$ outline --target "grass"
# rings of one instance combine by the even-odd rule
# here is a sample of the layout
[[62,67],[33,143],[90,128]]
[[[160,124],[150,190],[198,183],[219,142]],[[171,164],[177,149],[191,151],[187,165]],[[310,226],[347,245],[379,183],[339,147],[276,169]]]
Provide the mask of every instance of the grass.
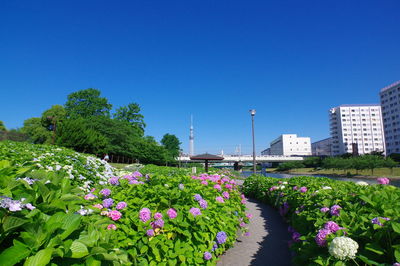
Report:
[[110,165],[118,169],[122,169],[126,166],[130,164],[116,163],[109,163]]
[[[372,174],[371,170],[365,169],[367,170],[361,170],[357,172],[358,171],[354,169],[340,170],[336,170],[328,169],[316,170],[313,168],[301,168],[297,169],[293,169],[287,172],[290,172],[288,173],[301,174],[326,174],[330,175],[355,176],[360,176],[383,177],[400,177],[400,168],[392,168],[394,169],[386,168],[375,168],[373,174]],[[267,172],[275,172],[277,168],[269,168],[268,167]]]

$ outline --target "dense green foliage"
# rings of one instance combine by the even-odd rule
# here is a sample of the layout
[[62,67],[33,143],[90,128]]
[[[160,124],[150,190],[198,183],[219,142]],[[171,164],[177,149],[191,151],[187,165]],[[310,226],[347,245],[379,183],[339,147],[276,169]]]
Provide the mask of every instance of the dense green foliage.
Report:
[[179,140],[175,135],[169,134],[165,134],[161,140],[161,144],[164,146],[167,151],[167,153],[169,161],[174,162],[177,157],[179,156],[180,152],[180,146],[181,142]]
[[[218,256],[235,243],[237,230],[241,228],[243,232],[248,219],[245,215],[243,197],[238,190],[234,180],[226,175],[208,175],[190,176],[185,169],[170,168],[151,165],[141,168],[141,172],[118,172],[103,161],[67,149],[44,145],[35,145],[24,143],[0,142],[0,157],[8,160],[0,162],[0,219],[2,223],[0,230],[0,265],[12,265],[19,263],[26,265],[102,265],[214,265]],[[151,213],[147,219],[141,213],[146,207]],[[225,237],[216,238],[223,230]]]
[[174,162],[177,155],[175,144],[181,142],[173,135],[168,135],[175,137],[174,143],[170,140],[166,141],[166,145],[160,145],[152,137],[144,136],[145,122],[139,104],[133,103],[118,108],[111,118],[111,105],[106,98],[102,97],[100,91],[96,89],[87,89],[71,93],[64,107],[60,105],[54,105],[49,109],[44,111],[40,117],[34,117],[25,120],[24,125],[21,129],[8,131],[0,125],[0,140],[26,141],[37,144],[54,144],[73,149],[79,152],[95,154],[99,157],[109,154],[110,159],[117,158],[115,162],[123,161],[158,164],[163,165]]
[[66,115],[70,118],[78,117],[89,118],[96,116],[105,116],[109,117],[112,106],[106,98],[100,97],[100,91],[96,89],[90,88],[89,89],[77,91],[68,95],[68,99],[65,105]]
[[[309,264],[318,265],[390,265],[400,261],[400,189],[389,185],[369,185],[362,182],[358,183],[338,181],[326,178],[304,177],[299,177],[287,179],[280,179],[257,176],[253,176],[246,179],[243,186],[243,191],[247,196],[254,197],[280,209],[280,213],[286,218],[291,227],[288,229],[294,234],[291,243],[291,248],[296,254],[294,260],[295,265]],[[358,249],[355,260],[346,260],[342,261],[332,256],[328,251],[332,244],[332,240],[336,237],[345,235],[358,243]],[[333,225],[332,221],[340,227],[329,232],[322,240],[328,242],[318,246],[317,236],[327,224]]]
[[371,170],[372,175],[374,173],[374,169],[383,167],[392,168],[398,165],[391,157],[385,157],[377,155],[361,155],[363,156],[328,157],[323,159],[316,157],[310,157],[306,158],[302,161],[287,162],[280,164],[277,168],[278,171],[284,171],[306,167],[310,168],[311,167],[315,168],[320,167],[327,169],[342,170],[356,169],[358,171],[367,169]]

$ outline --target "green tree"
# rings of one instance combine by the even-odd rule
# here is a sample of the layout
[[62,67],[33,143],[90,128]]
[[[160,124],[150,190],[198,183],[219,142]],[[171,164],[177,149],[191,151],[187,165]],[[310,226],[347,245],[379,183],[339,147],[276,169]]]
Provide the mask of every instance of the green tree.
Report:
[[144,137],[146,138],[141,138],[134,143],[134,153],[136,157],[140,162],[141,163],[148,164],[150,163],[160,165],[164,165],[166,162],[167,155],[166,154],[167,152],[165,148],[157,143],[157,142],[152,140],[152,136],[151,138],[148,138]]
[[64,107],[60,105],[53,105],[51,108],[43,112],[42,115],[41,120],[42,126],[51,131],[53,131],[55,126],[61,122],[66,118],[66,111]]
[[139,128],[144,134],[144,129],[146,125],[144,122],[144,116],[139,112],[141,111],[140,106],[136,103],[131,103],[126,106],[119,107],[116,111],[117,112],[113,115],[114,119],[121,121],[124,121],[130,124],[135,127]]
[[77,91],[68,95],[68,99],[65,105],[65,109],[66,111],[67,117],[71,118],[76,117],[82,117],[87,118],[95,116],[105,116],[109,117],[112,105],[108,103],[108,99],[100,97],[100,91],[96,89],[90,88],[89,89]]
[[171,134],[165,134],[162,139],[161,142],[161,143],[165,148],[167,151],[169,156],[172,161],[175,161],[176,159],[179,155],[180,150],[180,146],[181,142],[179,140],[175,135]]
[[3,122],[3,121],[0,120],[0,132],[4,131],[8,131],[7,130]]
[[66,119],[60,126],[58,130],[58,134],[56,142],[58,145],[73,149],[79,152],[97,154],[104,153],[107,146],[107,139],[100,133],[87,126],[87,124],[84,118],[76,118],[74,119]]
[[52,135],[50,131],[43,127],[41,122],[41,118],[34,117],[28,119],[24,121],[24,125],[21,129],[22,133],[27,135],[29,139],[27,140],[29,141],[36,144],[50,144],[52,139]]

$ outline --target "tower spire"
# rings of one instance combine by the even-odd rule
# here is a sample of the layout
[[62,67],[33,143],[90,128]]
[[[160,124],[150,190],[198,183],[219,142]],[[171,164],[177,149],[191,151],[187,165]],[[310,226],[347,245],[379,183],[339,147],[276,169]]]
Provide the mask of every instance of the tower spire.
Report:
[[193,115],[191,115],[191,123],[190,127],[189,144],[189,155],[192,156],[194,155],[194,138],[193,121]]

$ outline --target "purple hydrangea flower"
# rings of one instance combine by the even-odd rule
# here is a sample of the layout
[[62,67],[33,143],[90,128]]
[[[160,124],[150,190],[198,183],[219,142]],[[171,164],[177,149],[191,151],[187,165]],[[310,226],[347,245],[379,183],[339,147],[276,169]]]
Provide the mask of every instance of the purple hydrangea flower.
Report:
[[154,219],[160,219],[164,216],[160,213],[158,212],[154,214]]
[[215,241],[214,244],[212,248],[213,253],[218,247],[217,243]]
[[148,229],[146,233],[147,235],[147,236],[151,237],[155,235],[155,233],[153,229],[149,229],[149,231]]
[[292,235],[292,240],[295,242],[299,242],[300,240],[301,234],[297,232],[293,232]]
[[293,190],[298,190],[298,186],[295,186],[294,185]]
[[146,222],[151,219],[151,211],[147,208],[142,208],[139,213],[139,217],[142,222]]
[[200,207],[203,209],[207,209],[208,205],[207,201],[203,199],[202,198],[199,202]]
[[194,198],[196,201],[200,201],[202,198],[202,196],[198,194],[196,194],[195,193]]
[[283,216],[287,214],[289,210],[289,206],[288,202],[284,202],[282,206],[280,207],[279,211],[281,216]]
[[217,233],[216,238],[218,244],[220,245],[226,242],[227,236],[225,232],[223,231],[221,231]]
[[194,207],[190,209],[189,212],[195,217],[202,214],[201,213],[201,212],[199,208],[194,208]]
[[296,232],[294,228],[290,226],[288,226],[288,232],[292,233]]
[[161,219],[158,219],[151,223],[152,227],[155,228],[162,228],[164,226],[164,222],[163,219],[159,218]]
[[109,208],[114,204],[113,199],[109,198],[103,200],[103,205],[105,208]]
[[210,260],[212,258],[212,254],[209,252],[204,252],[204,256],[203,256],[205,260]]
[[175,219],[177,217],[177,213],[175,209],[171,208],[169,210],[168,208],[167,214],[170,219]]
[[315,238],[317,245],[322,247],[326,246],[327,243],[326,238],[332,232],[328,229],[320,229],[318,233]]
[[138,177],[142,177],[142,174],[140,172],[136,171],[133,173],[132,172],[132,176],[137,178]]
[[328,221],[326,224],[325,222],[324,229],[330,230],[333,234],[334,233],[339,230],[342,229],[338,224],[333,221]]
[[324,207],[319,210],[324,213],[325,213],[329,211],[330,209],[328,207]]
[[380,219],[388,221],[390,220],[390,218],[384,217],[378,217],[374,218],[371,220],[372,224],[376,224],[380,226],[384,226],[383,225],[380,220]]
[[108,180],[109,184],[114,185],[119,185],[119,177],[112,177]]
[[340,209],[343,209],[338,205],[333,205],[330,210],[331,215],[334,216],[340,216]]
[[121,209],[125,208],[127,205],[127,203],[125,202],[119,202],[116,206],[116,208],[120,210]]
[[111,190],[109,189],[103,189],[100,191],[100,195],[101,194],[106,197],[110,195],[111,195]]

